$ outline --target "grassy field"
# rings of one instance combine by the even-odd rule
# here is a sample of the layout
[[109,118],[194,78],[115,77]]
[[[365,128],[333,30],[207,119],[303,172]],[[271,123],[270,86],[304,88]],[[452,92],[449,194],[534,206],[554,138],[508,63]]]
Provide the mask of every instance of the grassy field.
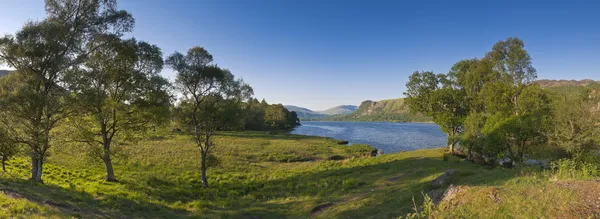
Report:
[[243,132],[239,133],[221,133],[214,139],[217,145],[208,174],[211,189],[202,188],[199,173],[199,152],[187,136],[169,135],[123,147],[114,160],[118,183],[104,182],[104,170],[101,161],[88,158],[81,147],[69,145],[54,148],[44,170],[44,185],[27,181],[30,165],[26,157],[17,158],[9,162],[8,171],[0,176],[0,218],[204,218],[397,218],[413,211],[413,196],[417,205],[421,205],[423,199],[422,192],[435,190],[429,183],[448,169],[457,170],[450,183],[460,186],[462,191],[453,199],[444,201],[436,208],[435,217],[523,218],[538,217],[579,217],[600,216],[600,182],[591,180],[558,180],[549,173],[534,170],[492,169],[463,161],[456,157],[444,155],[443,149],[420,150],[369,158],[371,147],[364,145],[349,146],[338,145],[334,139],[283,134],[271,135],[260,132]]

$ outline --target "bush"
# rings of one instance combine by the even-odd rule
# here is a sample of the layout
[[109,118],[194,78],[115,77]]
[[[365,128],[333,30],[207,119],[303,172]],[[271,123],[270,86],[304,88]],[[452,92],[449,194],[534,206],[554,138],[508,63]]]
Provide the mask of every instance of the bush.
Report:
[[561,159],[551,163],[552,171],[553,176],[557,179],[592,179],[600,176],[598,169],[598,165],[593,163],[581,162],[576,161],[567,159]]

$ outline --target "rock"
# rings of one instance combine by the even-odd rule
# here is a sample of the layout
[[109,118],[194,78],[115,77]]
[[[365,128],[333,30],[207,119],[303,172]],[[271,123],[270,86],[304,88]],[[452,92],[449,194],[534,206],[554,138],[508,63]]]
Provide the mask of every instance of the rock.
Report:
[[549,169],[550,167],[550,162],[547,160],[542,160],[528,159],[523,162],[523,165],[528,166],[537,166],[545,169]]
[[508,158],[503,158],[505,159],[500,159],[497,161],[500,166],[507,168],[512,168],[513,166],[513,162]]
[[448,201],[456,197],[456,194],[462,191],[466,190],[466,187],[462,186],[458,186],[450,185],[446,191],[443,195],[441,201]]
[[446,184],[448,184],[451,177],[456,171],[452,169],[448,169],[443,174],[432,181],[432,186],[436,187],[440,187]]
[[464,186],[457,186],[451,185],[446,189],[441,189],[433,190],[427,193],[427,194],[431,199],[435,207],[436,206],[442,202],[446,202],[450,201],[455,198],[457,194],[468,189],[468,187]]
[[338,141],[337,144],[342,145],[346,145],[350,143],[347,141]]

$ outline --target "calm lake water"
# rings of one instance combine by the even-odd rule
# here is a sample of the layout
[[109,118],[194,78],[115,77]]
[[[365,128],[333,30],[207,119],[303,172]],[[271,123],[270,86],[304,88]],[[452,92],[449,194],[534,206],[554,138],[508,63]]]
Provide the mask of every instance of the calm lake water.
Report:
[[303,121],[301,126],[294,129],[291,133],[305,135],[329,137],[341,140],[346,140],[353,144],[368,144],[384,151],[384,153],[390,153],[399,152],[405,150],[414,150],[424,148],[432,148],[441,147],[446,144],[447,135],[435,124],[415,123],[399,123],[377,122],[341,122],[319,121]]

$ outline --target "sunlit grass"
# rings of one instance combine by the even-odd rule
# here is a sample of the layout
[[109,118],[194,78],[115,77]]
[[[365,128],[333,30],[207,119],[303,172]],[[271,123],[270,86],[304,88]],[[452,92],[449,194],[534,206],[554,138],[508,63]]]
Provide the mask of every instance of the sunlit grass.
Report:
[[[393,218],[412,211],[412,196],[420,203],[422,199],[421,192],[432,190],[430,182],[449,168],[458,171],[451,181],[452,185],[468,185],[471,189],[464,205],[452,206],[453,211],[440,212],[440,216],[463,217],[493,215],[511,217],[522,211],[524,215],[550,215],[557,210],[565,209],[577,195],[560,188],[549,186],[541,193],[536,188],[553,183],[544,174],[522,175],[519,170],[505,169],[491,169],[473,164],[451,156],[444,160],[444,149],[429,149],[372,157],[368,156],[373,148],[363,145],[352,146],[338,145],[334,139],[283,134],[271,135],[261,132],[243,132],[239,133],[220,133],[214,138],[216,160],[208,172],[210,188],[202,188],[199,173],[199,150],[186,135],[169,135],[123,147],[114,159],[117,183],[106,182],[102,162],[85,156],[85,147],[69,145],[55,147],[44,169],[44,185],[27,181],[30,165],[25,157],[16,158],[8,163],[9,173],[0,176],[0,186],[6,194],[0,194],[1,217],[69,217],[183,218],[187,217],[226,218]],[[505,201],[498,205],[489,205],[484,194],[493,188],[500,188]],[[527,204],[521,194],[529,194],[542,209],[530,207],[513,207]],[[19,197],[7,196],[14,193]],[[318,206],[328,206],[319,210]],[[561,200],[555,197],[568,197]]]

